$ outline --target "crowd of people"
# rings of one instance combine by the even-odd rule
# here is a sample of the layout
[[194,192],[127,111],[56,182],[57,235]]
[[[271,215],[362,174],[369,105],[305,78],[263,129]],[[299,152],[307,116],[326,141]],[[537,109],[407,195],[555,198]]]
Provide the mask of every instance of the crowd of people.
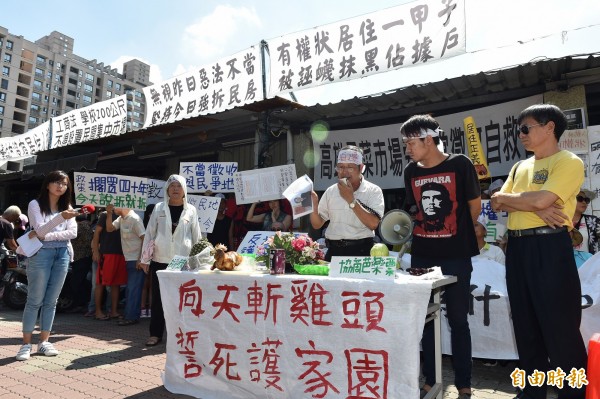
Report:
[[[587,355],[579,329],[581,318],[581,289],[573,250],[593,254],[599,251],[600,218],[584,213],[596,193],[583,188],[583,163],[576,155],[559,148],[558,143],[567,125],[564,113],[554,105],[534,105],[522,111],[517,120],[519,140],[533,156],[515,164],[505,181],[496,180],[483,192],[474,165],[466,155],[446,153],[440,139],[443,131],[437,121],[429,115],[414,115],[403,124],[399,133],[405,146],[405,153],[411,159],[403,173],[405,193],[402,208],[411,214],[414,224],[411,247],[411,268],[441,267],[443,273],[457,276],[457,282],[445,288],[444,300],[450,330],[455,383],[460,399],[471,399],[471,339],[468,318],[473,257],[484,257],[506,266],[506,280],[520,365],[529,376],[537,370],[585,368]],[[188,204],[186,182],[182,176],[172,175],[166,180],[164,201],[148,208],[142,220],[133,210],[108,205],[92,228],[89,218],[73,209],[71,181],[66,173],[57,170],[46,175],[37,198],[29,203],[27,215],[32,229],[24,234],[42,240],[42,248],[30,258],[28,268],[29,292],[23,316],[23,343],[17,354],[17,360],[29,359],[32,349],[32,332],[39,315],[40,333],[37,351],[50,357],[59,354],[49,339],[58,297],[70,262],[74,273],[75,310],[85,309],[99,321],[115,319],[122,326],[136,324],[151,303],[148,347],[162,342],[165,324],[157,271],[164,270],[175,255],[188,256],[191,248],[202,236],[195,207]],[[338,180],[320,196],[313,190],[310,223],[315,230],[326,228],[324,236],[327,247],[326,261],[333,256],[367,256],[376,239],[376,230],[384,214],[385,204],[382,189],[364,178],[364,153],[358,146],[348,145],[338,150],[336,169]],[[248,230],[288,231],[292,229],[291,205],[285,200],[277,200],[242,206],[218,193],[221,200],[213,231],[207,237],[213,245],[220,243],[235,251]],[[508,213],[507,233],[499,243],[487,243],[487,222],[481,215],[481,198],[488,198],[494,211]],[[435,385],[434,334],[432,323],[426,323],[422,338],[424,384],[421,390],[421,398]],[[18,207],[10,206],[0,218],[0,237],[8,249],[17,249],[14,231],[27,223]],[[516,398],[543,399],[546,395],[546,386],[528,383]],[[585,389],[563,386],[559,398],[584,398]],[[120,292],[125,285],[125,314],[119,314]],[[90,296],[82,288],[88,274],[92,274]],[[575,243],[572,231],[577,231],[582,238]]]

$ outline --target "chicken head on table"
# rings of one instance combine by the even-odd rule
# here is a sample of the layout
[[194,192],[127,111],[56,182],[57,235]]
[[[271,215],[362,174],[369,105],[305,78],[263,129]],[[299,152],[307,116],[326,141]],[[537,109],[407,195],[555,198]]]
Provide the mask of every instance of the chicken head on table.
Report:
[[215,247],[215,251],[214,256],[215,260],[211,269],[218,269],[224,271],[232,271],[238,265],[242,263],[243,257],[238,253],[234,251],[228,251],[226,246],[222,244],[217,244]]

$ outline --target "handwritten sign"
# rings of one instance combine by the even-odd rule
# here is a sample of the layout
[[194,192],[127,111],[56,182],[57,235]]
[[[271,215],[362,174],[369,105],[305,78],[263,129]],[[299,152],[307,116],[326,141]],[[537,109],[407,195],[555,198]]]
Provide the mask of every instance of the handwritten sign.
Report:
[[188,203],[195,207],[197,209],[198,221],[202,232],[212,233],[215,221],[218,214],[218,209],[220,204],[221,198],[208,196],[188,195],[187,198]]
[[76,109],[56,117],[52,118],[52,135],[51,148],[56,148],[69,145],[106,137],[120,135],[125,133],[127,129],[127,105],[126,94],[79,109]]
[[289,185],[291,185],[296,179],[296,172],[295,165],[286,165],[260,169],[238,172],[234,174],[234,184],[236,201],[237,205],[279,199],[283,198],[283,193]]
[[238,170],[238,166],[237,162],[180,162],[179,174],[185,178],[187,187],[188,193],[202,193],[209,190],[215,192],[234,192],[233,180],[234,175]]
[[331,260],[330,267],[329,276],[334,277],[338,277],[361,278],[394,281],[396,270],[396,257],[391,256],[385,257],[375,256],[377,257],[345,257],[333,256]]
[[109,204],[113,204],[116,207],[120,207],[143,211],[146,207],[146,203],[148,192],[148,183],[146,178],[127,176],[75,172],[73,185],[75,194],[75,200],[77,205],[91,204],[97,207],[105,207]]
[[259,46],[256,45],[238,53],[224,58],[214,63],[209,64],[143,89],[146,100],[147,116],[143,128],[166,124],[201,115],[216,113],[262,100],[264,96],[262,85],[262,66]]
[[464,53],[466,46],[464,0],[443,2],[431,0],[426,0],[418,3],[411,3],[387,9],[298,32],[267,41],[270,53],[270,97],[283,92],[365,77],[374,74],[411,66],[425,65]]

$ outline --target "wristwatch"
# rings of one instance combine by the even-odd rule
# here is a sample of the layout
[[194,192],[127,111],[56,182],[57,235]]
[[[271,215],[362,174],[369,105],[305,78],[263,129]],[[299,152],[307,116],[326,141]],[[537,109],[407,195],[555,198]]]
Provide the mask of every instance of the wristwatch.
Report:
[[356,205],[357,201],[355,198],[350,204],[349,202],[349,205],[350,209],[354,209]]

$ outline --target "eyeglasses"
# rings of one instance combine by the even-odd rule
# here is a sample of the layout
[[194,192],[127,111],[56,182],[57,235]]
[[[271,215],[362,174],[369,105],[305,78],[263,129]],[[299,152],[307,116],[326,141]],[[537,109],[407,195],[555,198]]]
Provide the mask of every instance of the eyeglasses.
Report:
[[537,123],[539,124],[525,125],[521,125],[518,129],[519,132],[523,134],[528,135],[530,131],[530,128],[537,126],[541,126],[546,124],[544,123]]
[[54,184],[59,187],[68,187],[68,183],[62,182],[60,181],[56,181],[51,183]]
[[350,171],[348,172],[353,172],[356,168],[355,166],[336,166],[336,171],[341,172],[345,170]]
[[580,202],[586,202],[584,203],[588,204],[592,201],[590,200],[592,199],[581,196],[577,195],[579,196],[576,196],[577,201]]

